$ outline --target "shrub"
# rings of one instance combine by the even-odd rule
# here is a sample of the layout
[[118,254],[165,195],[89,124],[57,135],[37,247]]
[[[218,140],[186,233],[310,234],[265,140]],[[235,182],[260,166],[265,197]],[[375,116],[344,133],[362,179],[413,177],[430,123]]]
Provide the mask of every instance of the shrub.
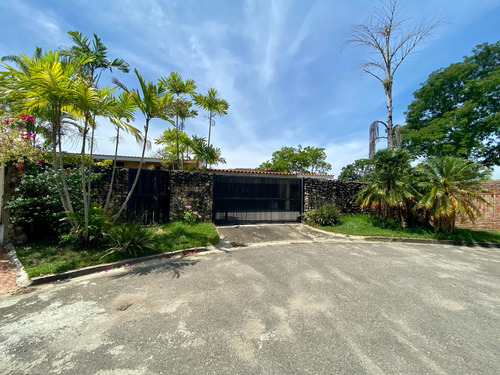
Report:
[[341,212],[339,208],[333,203],[329,203],[324,205],[320,207],[309,211],[303,214],[302,217],[303,222],[310,225],[321,226],[333,226],[341,224]]
[[197,211],[193,211],[192,208],[192,206],[188,205],[186,207],[185,205],[185,210],[182,217],[182,220],[187,223],[193,223],[198,221],[202,219],[202,217]]
[[[65,215],[56,185],[56,174],[51,170],[44,170],[40,167],[32,166],[25,170],[19,185],[16,189],[16,194],[12,199],[8,201],[5,208],[11,210],[11,222],[23,226],[26,233],[30,238],[47,237],[67,231],[70,227],[65,223],[59,222]],[[67,175],[67,181],[68,187],[75,211],[83,208],[81,202],[81,174],[77,171],[73,171]]]
[[[111,225],[111,219],[104,211],[102,206],[97,204],[92,204],[90,207],[88,219],[88,227],[89,239],[88,244],[100,244],[104,237],[105,233]],[[63,220],[74,219],[78,226],[68,234],[62,235],[61,239],[63,243],[69,243],[75,245],[81,245],[85,243],[84,238],[84,234],[85,216],[83,210],[76,213],[67,212],[67,216],[62,219]]]
[[147,228],[142,227],[139,223],[126,223],[128,224],[115,225],[110,228],[107,238],[109,246],[107,253],[103,257],[113,254],[117,254],[136,257],[141,255],[148,249],[152,249],[151,244],[153,237],[153,233]]

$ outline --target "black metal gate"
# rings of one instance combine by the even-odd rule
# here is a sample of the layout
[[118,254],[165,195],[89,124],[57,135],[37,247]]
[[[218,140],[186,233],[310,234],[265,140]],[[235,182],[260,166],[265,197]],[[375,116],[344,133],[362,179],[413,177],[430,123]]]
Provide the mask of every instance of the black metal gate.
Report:
[[214,183],[213,220],[217,223],[223,223],[228,224],[232,223],[271,222],[293,222],[298,220],[302,210],[303,204],[302,200],[303,194],[303,180],[299,178],[278,178],[243,176],[232,176],[214,175]]
[[[141,170],[137,185],[128,203],[127,210],[128,221],[138,222],[143,224],[158,223],[164,223],[169,221],[169,199],[170,174],[168,171],[152,170]],[[137,174],[137,169],[130,169],[128,176],[129,191],[130,190]]]

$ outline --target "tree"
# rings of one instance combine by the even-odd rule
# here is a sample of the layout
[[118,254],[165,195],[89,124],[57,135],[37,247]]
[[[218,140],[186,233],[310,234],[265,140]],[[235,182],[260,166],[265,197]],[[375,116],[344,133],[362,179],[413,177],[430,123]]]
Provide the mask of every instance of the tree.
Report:
[[433,72],[419,90],[414,93],[415,100],[410,104],[406,113],[407,126],[402,128],[403,144],[416,156],[428,156],[451,155],[477,161],[489,166],[500,165],[500,41],[493,44],[483,44],[476,47],[471,57],[465,57],[463,62],[455,63],[446,68]]
[[331,165],[325,161],[326,159],[326,154],[323,148],[308,146],[304,148],[300,145],[297,147],[283,147],[279,150],[272,153],[272,159],[261,164],[258,169],[262,170],[269,169],[276,172],[287,172],[291,173],[295,172],[300,173],[325,173],[331,169]]
[[[62,143],[63,125],[71,122],[72,116],[78,115],[74,105],[78,80],[77,75],[82,66],[90,62],[93,57],[83,57],[64,62],[58,52],[49,51],[38,58],[32,59],[25,55],[19,57],[22,62],[17,69],[3,62],[4,70],[0,72],[0,95],[4,101],[8,101],[15,111],[33,114],[49,124],[51,137],[52,161],[55,174],[59,176],[57,183],[62,205],[67,213],[74,213],[73,206],[69,195],[63,166]],[[70,222],[73,228],[77,227],[77,222],[70,218]]]
[[194,97],[195,104],[209,113],[209,129],[207,146],[210,147],[211,135],[211,127],[214,125],[213,120],[213,116],[221,116],[226,115],[229,107],[229,105],[226,100],[218,97],[218,92],[214,88],[210,88],[207,93],[207,95],[197,94]]
[[[394,139],[397,134],[398,129],[393,123],[393,104],[392,91],[395,73],[403,62],[440,24],[441,20],[433,21],[419,25],[409,25],[407,19],[400,16],[401,5],[399,0],[387,0],[381,2],[381,8],[376,8],[371,18],[364,23],[355,26],[352,33],[352,38],[347,43],[366,48],[375,57],[365,59],[362,65],[363,72],[379,80],[383,86],[387,105],[387,122],[379,121],[374,121],[370,127],[370,158],[373,157],[375,140],[379,138],[387,138],[387,148],[392,150],[394,146]],[[378,128],[379,124],[384,125],[387,137],[379,137]]]
[[212,145],[209,145],[204,137],[193,136],[190,141],[190,145],[195,161],[197,165],[201,165],[205,164],[205,169],[207,165],[211,165],[226,164],[226,159],[222,157],[222,154],[220,148],[217,148]]
[[158,155],[162,158],[164,163],[171,165],[175,165],[176,161],[177,153],[177,150],[182,156],[183,161],[189,158],[189,155],[192,151],[191,147],[192,145],[191,139],[185,132],[181,131],[177,132],[178,129],[170,128],[165,130],[159,138],[155,140],[155,144],[161,145],[163,147],[160,151]]
[[490,177],[490,172],[479,164],[470,162],[464,159],[451,156],[433,157],[428,159],[418,167],[421,175],[418,187],[423,193],[419,201],[420,205],[427,210],[433,219],[433,225],[439,229],[450,233],[454,231],[457,218],[467,218],[473,221],[482,214],[476,203],[486,201],[479,194],[483,189],[480,183]]
[[373,171],[373,159],[359,159],[354,161],[354,163],[348,165],[342,168],[341,172],[338,177],[338,181],[355,181],[366,182],[370,180],[371,174]]
[[[125,200],[119,210],[114,219],[114,223],[116,223],[131,197],[137,184],[144,159],[145,153],[148,143],[148,134],[150,121],[154,118],[158,118],[171,122],[170,118],[173,117],[173,98],[171,94],[166,91],[164,86],[154,84],[151,82],[146,82],[136,69],[134,70],[139,82],[140,88],[131,90],[132,99],[134,103],[144,116],[145,120],[143,142],[141,157],[136,176]],[[125,85],[121,85],[122,88],[126,89]]]
[[[136,128],[128,124],[129,121],[134,119],[134,113],[136,106],[133,100],[131,93],[124,91],[114,98],[115,102],[115,115],[117,116],[110,119],[116,129],[115,144],[115,150],[113,160],[112,174],[109,189],[103,209],[106,214],[108,209],[114,183],[115,177],[119,143],[120,143],[120,130],[123,129],[134,136],[137,142],[141,141],[140,131]],[[126,118],[126,123],[120,120]]]
[[[88,59],[86,63],[81,65],[78,70],[78,81],[75,92],[76,93],[74,107],[79,118],[83,121],[81,157],[82,183],[82,191],[84,207],[84,218],[83,235],[85,244],[88,244],[89,234],[89,214],[91,207],[91,184],[92,166],[90,162],[87,166],[87,175],[84,174],[87,134],[91,132],[89,144],[89,154],[91,160],[93,154],[95,134],[97,124],[96,117],[101,116],[112,118],[114,123],[122,122],[114,116],[116,112],[118,103],[114,98],[112,94],[113,89],[106,87],[99,89],[98,85],[102,71],[116,69],[129,73],[129,65],[122,59],[107,60],[107,48],[95,33],[91,42],[86,36],[77,31],[68,31],[74,44],[70,47],[61,48],[60,53],[67,61],[78,60],[84,58]],[[128,127],[124,122],[122,126]]]
[[414,188],[413,175],[411,164],[411,156],[407,150],[401,149],[393,150],[385,149],[376,153],[373,160],[373,171],[370,176],[368,185],[358,193],[357,203],[364,209],[369,209],[376,212],[380,218],[391,218],[395,214],[402,223],[406,222],[411,214],[415,200],[416,192]]
[[182,126],[184,126],[184,120],[193,115],[198,115],[193,112],[186,112],[185,107],[191,107],[191,103],[184,99],[184,94],[196,95],[194,91],[196,87],[194,80],[190,79],[183,80],[181,76],[176,72],[171,72],[168,78],[161,77],[158,81],[159,85],[163,85],[174,97],[174,109],[176,121],[175,120],[176,138],[176,151],[177,169],[180,165],[179,148],[179,118],[181,118]]

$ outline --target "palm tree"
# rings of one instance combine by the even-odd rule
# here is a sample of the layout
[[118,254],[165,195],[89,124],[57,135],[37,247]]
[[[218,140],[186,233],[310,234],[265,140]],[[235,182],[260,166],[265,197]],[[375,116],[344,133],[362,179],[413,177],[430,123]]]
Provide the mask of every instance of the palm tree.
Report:
[[382,218],[387,218],[392,217],[395,212],[404,225],[411,213],[412,205],[414,204],[416,193],[413,186],[411,167],[411,156],[406,150],[400,149],[395,150],[385,149],[376,153],[373,162],[373,169],[368,185],[358,193],[357,202],[361,208],[368,208],[373,211],[376,211],[378,216]]
[[[133,183],[126,198],[115,217],[114,222],[116,223],[129,201],[137,184],[142,166],[146,149],[148,144],[148,134],[150,121],[154,118],[159,118],[170,122],[173,115],[173,98],[171,94],[165,90],[164,86],[154,84],[150,82],[146,82],[136,69],[134,70],[140,85],[140,90],[135,89],[130,90],[133,102],[145,117],[143,144],[141,157],[137,173]],[[124,85],[120,86],[128,91]]]
[[[74,105],[77,94],[76,86],[78,82],[77,74],[81,67],[93,60],[91,57],[83,57],[69,61],[63,61],[59,52],[48,51],[39,58],[32,59],[24,55],[20,56],[19,68],[15,68],[2,61],[2,64],[6,70],[0,72],[0,81],[7,86],[7,91],[4,91],[5,96],[14,108],[20,112],[35,113],[38,118],[49,123],[50,127],[53,165],[54,171],[59,177],[57,186],[64,210],[70,214],[73,213],[73,207],[70,199],[63,167],[62,148],[62,128],[65,123],[71,122],[71,118],[78,117],[79,114]],[[69,221],[74,229],[77,225],[76,221],[70,217]]]
[[457,157],[447,156],[430,158],[418,167],[422,175],[419,184],[419,188],[423,193],[419,202],[429,213],[433,219],[433,224],[439,229],[450,233],[454,231],[456,218],[467,218],[473,221],[482,214],[476,203],[487,203],[478,193],[485,191],[480,183],[489,177],[491,172],[482,166]]
[[218,97],[218,92],[214,88],[210,88],[205,96],[201,94],[196,94],[194,97],[195,104],[209,112],[209,127],[208,140],[207,145],[210,146],[211,134],[211,128],[213,125],[213,117],[226,115],[229,107],[229,105],[226,100]]
[[130,71],[129,65],[122,59],[117,58],[112,60],[107,59],[107,48],[100,39],[94,32],[92,41],[90,41],[88,37],[77,31],[69,31],[68,33],[71,37],[74,45],[69,47],[63,47],[60,51],[61,55],[69,59],[80,59],[83,57],[91,57],[92,59],[87,63],[81,67],[81,72],[84,77],[92,82],[93,84],[98,85],[99,80],[103,71],[109,69],[110,71],[116,69],[126,73]]
[[[196,87],[194,80],[190,79],[183,80],[181,76],[176,72],[171,72],[168,78],[161,77],[158,81],[159,85],[163,86],[174,96],[175,112],[176,122],[175,120],[176,134],[176,149],[177,167],[179,168],[180,163],[179,154],[179,142],[178,138],[179,134],[179,119],[186,113],[183,107],[187,106],[184,96],[185,94],[194,95],[194,91]],[[188,117],[184,117],[182,121],[182,125],[184,124],[184,120]]]
[[207,164],[212,164],[216,165],[220,163],[225,165],[226,161],[225,158],[222,157],[220,148],[216,148],[212,145],[208,145],[204,137],[193,136],[191,139],[191,148],[193,153],[194,159],[197,165],[201,165],[205,164],[205,169]]
[[[115,177],[116,173],[116,169],[118,150],[120,139],[120,130],[124,130],[133,135],[137,141],[140,141],[140,131],[136,128],[128,123],[129,121],[134,119],[134,111],[137,107],[133,101],[131,93],[124,91],[114,99],[115,101],[115,116],[110,119],[116,129],[115,144],[115,150],[113,160],[112,176],[111,177],[110,185],[103,210],[107,212],[109,205]],[[125,118],[127,122],[120,121]]]

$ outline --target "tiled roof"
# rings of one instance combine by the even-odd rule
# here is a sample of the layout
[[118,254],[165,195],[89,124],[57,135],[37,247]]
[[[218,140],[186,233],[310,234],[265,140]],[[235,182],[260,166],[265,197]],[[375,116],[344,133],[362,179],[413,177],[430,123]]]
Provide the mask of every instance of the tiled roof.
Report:
[[333,178],[333,175],[325,174],[303,173],[276,172],[272,171],[253,170],[239,169],[207,169],[207,171],[215,172],[240,173],[258,174],[273,175],[297,176],[301,176],[322,177],[328,177]]

